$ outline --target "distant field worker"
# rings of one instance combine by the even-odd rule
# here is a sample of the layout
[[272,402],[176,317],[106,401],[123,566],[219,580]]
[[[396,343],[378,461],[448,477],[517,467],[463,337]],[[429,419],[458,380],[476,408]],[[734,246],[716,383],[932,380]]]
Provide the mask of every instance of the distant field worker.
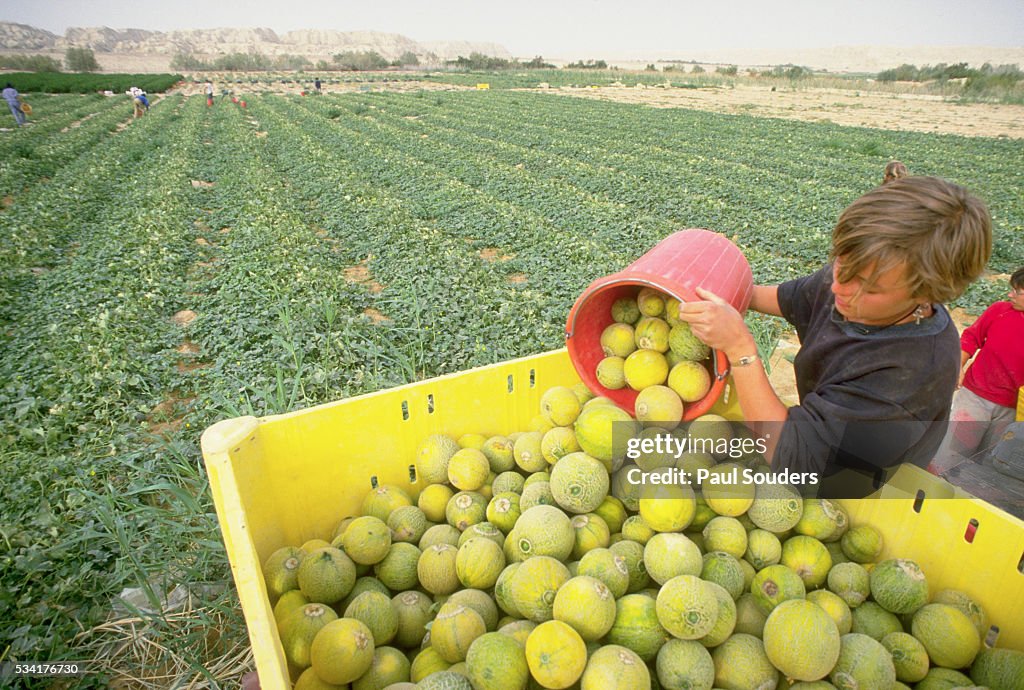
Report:
[[961,384],[954,396],[949,428],[943,445],[929,469],[936,474],[941,474],[968,460],[980,461],[999,441],[1009,424],[1014,421],[1019,389],[1024,385],[1024,267],[1016,270],[1010,277],[1008,300],[994,303],[961,335]]
[[17,90],[13,87],[12,83],[8,82],[2,92],[2,97],[7,103],[16,122],[19,127],[25,124],[26,120],[25,114],[22,110],[21,98]]
[[205,93],[207,101],[207,106],[210,107],[214,104],[214,87],[211,81],[207,81],[205,84]]
[[882,183],[885,184],[889,183],[895,180],[904,178],[908,176],[908,171],[906,166],[900,161],[892,161],[885,166]]
[[132,98],[133,104],[133,115],[135,119],[143,116],[148,108],[148,101],[145,97],[144,93],[140,88],[133,86],[126,93]]

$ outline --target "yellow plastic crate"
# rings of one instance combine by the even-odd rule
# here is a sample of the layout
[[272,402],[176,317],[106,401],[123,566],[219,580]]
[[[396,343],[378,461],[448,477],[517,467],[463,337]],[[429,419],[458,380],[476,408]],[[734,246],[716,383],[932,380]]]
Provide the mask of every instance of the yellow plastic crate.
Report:
[[[465,433],[505,434],[524,429],[538,412],[541,393],[555,385],[572,385],[580,381],[564,349],[343,400],[288,414],[262,418],[244,417],[218,422],[203,433],[202,448],[218,515],[263,690],[290,688],[290,679],[260,567],[273,550],[317,538],[330,540],[340,519],[358,512],[362,499],[375,483],[401,485],[416,496],[423,485],[413,479],[415,449],[428,434],[445,433],[456,437]],[[934,590],[950,587],[962,588],[982,604],[999,630],[999,645],[1024,649],[1024,576],[1020,572],[1024,543],[1024,523],[972,497],[936,500],[936,496],[963,496],[957,488],[914,467],[898,474],[883,500],[844,501],[854,523],[875,525],[885,536],[884,557],[903,556],[920,562]],[[730,386],[712,411],[737,420],[740,414]]]

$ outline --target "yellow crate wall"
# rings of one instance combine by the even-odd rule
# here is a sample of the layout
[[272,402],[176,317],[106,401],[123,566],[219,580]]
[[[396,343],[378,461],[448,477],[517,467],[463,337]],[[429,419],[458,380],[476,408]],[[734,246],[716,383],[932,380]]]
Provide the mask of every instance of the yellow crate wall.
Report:
[[433,432],[457,436],[470,432],[494,434],[523,430],[538,412],[542,391],[556,385],[573,385],[579,381],[565,350],[489,366],[278,416],[226,420],[211,427],[203,436],[203,449],[214,498],[263,688],[290,688],[287,669],[259,565],[278,547],[300,544],[311,538],[330,539],[341,518],[357,513],[374,477],[379,484],[397,484],[417,496],[421,484],[410,482],[409,469],[420,441]]
[[[925,498],[919,502],[912,498],[840,500],[850,517],[851,524],[871,524],[883,534],[884,546],[880,560],[891,558],[909,558],[918,563],[926,575],[931,595],[943,589],[959,589],[965,591],[985,609],[990,623],[998,628],[998,637],[992,633],[996,646],[1024,650],[1024,575],[1021,570],[1024,553],[1024,522],[978,499],[972,498],[929,498],[925,489]],[[946,482],[930,476],[922,477],[922,484]]]
[[[505,434],[524,429],[539,410],[540,396],[551,386],[576,384],[579,380],[564,349],[391,389],[279,416],[225,420],[205,431],[202,444],[216,507],[263,689],[290,688],[290,679],[259,565],[276,549],[315,538],[330,540],[340,519],[357,513],[374,477],[379,484],[398,484],[416,496],[422,485],[409,479],[418,443],[433,432],[457,436],[464,433]],[[905,490],[893,493],[901,498],[843,502],[855,524],[869,522],[885,536],[885,557],[900,556],[917,560],[924,568],[933,591],[950,586],[964,589],[981,603],[1001,630],[999,646],[1024,647],[1024,578],[1018,569],[1024,546],[1024,524],[976,499],[936,497],[964,495],[943,481],[911,467],[908,484],[927,487],[919,514]],[[712,411],[739,420],[738,406],[729,386]],[[970,518],[979,521],[973,544],[962,537]]]

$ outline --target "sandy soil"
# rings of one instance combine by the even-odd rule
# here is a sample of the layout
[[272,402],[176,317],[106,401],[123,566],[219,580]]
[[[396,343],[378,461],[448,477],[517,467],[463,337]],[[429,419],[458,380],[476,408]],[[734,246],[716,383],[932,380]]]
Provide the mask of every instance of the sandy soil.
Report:
[[734,88],[704,88],[700,89],[615,87],[539,89],[553,94],[644,104],[654,107],[680,107],[725,113],[832,123],[840,125],[989,137],[1024,138],[1024,106],[958,103],[944,100],[939,96],[899,95],[831,89],[777,89],[738,85]]

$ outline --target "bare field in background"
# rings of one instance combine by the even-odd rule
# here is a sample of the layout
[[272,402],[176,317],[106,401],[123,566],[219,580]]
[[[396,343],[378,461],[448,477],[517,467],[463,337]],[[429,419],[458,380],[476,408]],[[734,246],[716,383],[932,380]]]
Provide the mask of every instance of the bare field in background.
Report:
[[549,89],[553,93],[570,96],[627,102],[659,107],[678,107],[733,114],[833,123],[838,125],[988,137],[1024,138],[1024,105],[961,103],[929,95],[899,94],[829,88],[825,89],[804,87],[775,88],[737,84],[730,88],[712,87],[695,89],[618,87]]

